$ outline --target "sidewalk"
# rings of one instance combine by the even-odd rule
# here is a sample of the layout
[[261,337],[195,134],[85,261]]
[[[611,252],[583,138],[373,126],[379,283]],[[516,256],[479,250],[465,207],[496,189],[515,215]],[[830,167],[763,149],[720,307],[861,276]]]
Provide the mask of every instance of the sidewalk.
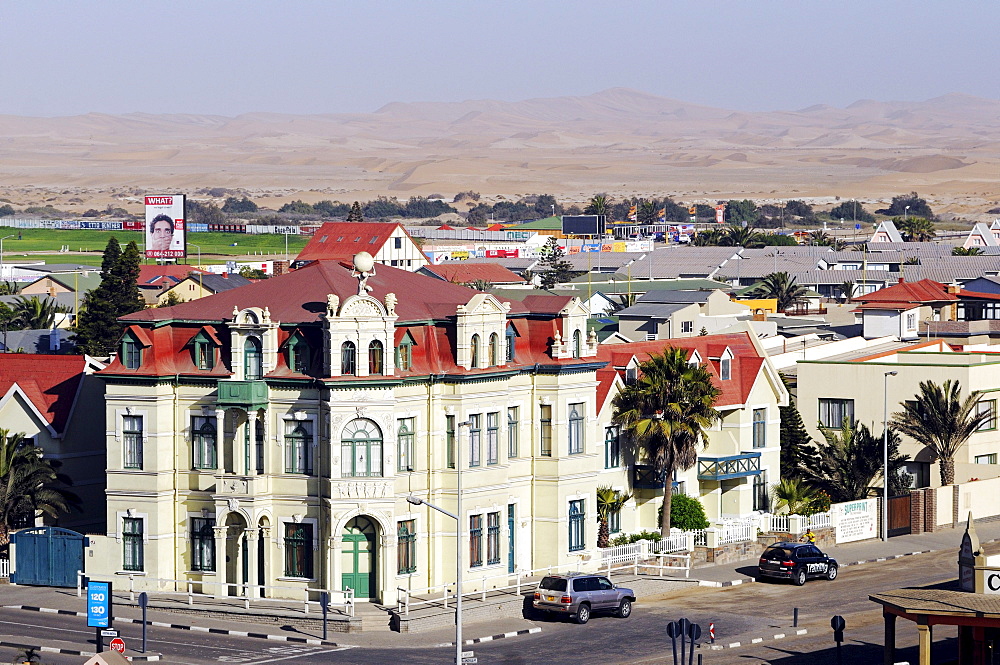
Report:
[[[966,527],[966,521],[961,521],[955,529],[947,528],[937,532],[893,537],[886,542],[879,540],[872,540],[836,545],[823,548],[824,553],[834,557],[842,567],[949,549],[957,553]],[[757,559],[750,559],[740,562],[699,567],[691,570],[690,579],[696,580],[703,586],[730,586],[754,581],[757,568]],[[981,544],[1000,539],[1000,517],[975,520],[976,531]]]

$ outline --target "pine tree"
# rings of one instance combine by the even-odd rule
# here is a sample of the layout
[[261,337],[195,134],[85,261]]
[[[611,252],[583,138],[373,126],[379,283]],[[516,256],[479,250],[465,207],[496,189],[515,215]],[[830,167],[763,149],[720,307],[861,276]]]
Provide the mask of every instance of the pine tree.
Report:
[[86,294],[79,313],[76,330],[77,352],[100,357],[112,355],[125,326],[116,319],[121,316],[143,309],[144,303],[137,286],[140,256],[136,242],[130,242],[123,253],[117,240],[113,236],[107,244],[102,261],[102,281],[98,286]]
[[141,257],[137,244],[133,241],[127,245],[112,272],[115,276],[114,291],[112,298],[117,317],[144,309],[145,303],[139,290],[138,285]]
[[564,259],[565,254],[553,235],[542,249],[543,257],[539,263],[545,268],[540,274],[540,284],[543,289],[549,290],[559,283],[569,281],[575,274],[572,268],[572,264]]
[[346,219],[347,222],[363,222],[364,219],[361,207],[359,202],[355,201],[352,205]]
[[[811,439],[804,425],[801,415],[796,406],[795,399],[790,394],[788,406],[779,407],[780,417],[780,472],[782,478],[789,479],[801,477],[801,468],[807,464],[811,454]],[[788,386],[787,379],[782,374],[782,380],[787,390]]]

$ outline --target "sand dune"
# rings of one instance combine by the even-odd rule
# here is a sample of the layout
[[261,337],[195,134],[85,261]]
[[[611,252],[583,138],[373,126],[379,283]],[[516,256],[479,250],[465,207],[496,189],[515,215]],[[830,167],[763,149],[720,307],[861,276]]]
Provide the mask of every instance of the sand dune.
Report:
[[253,112],[233,118],[192,114],[92,114],[57,118],[0,117],[0,197],[19,205],[48,202],[68,210],[102,206],[108,202],[137,209],[136,194],[148,190],[227,188],[266,198],[270,207],[295,198],[357,200],[376,196],[447,195],[472,189],[490,198],[549,192],[567,200],[580,200],[599,191],[615,196],[672,194],[707,201],[732,197],[784,198],[863,197],[878,201],[916,188],[941,210],[971,215],[999,205],[1000,193],[1000,101],[955,94],[918,102],[861,100],[844,108],[817,105],[795,111],[753,113],[705,107],[616,87],[593,95],[518,101],[475,100],[459,103],[392,103],[368,114],[297,115]]

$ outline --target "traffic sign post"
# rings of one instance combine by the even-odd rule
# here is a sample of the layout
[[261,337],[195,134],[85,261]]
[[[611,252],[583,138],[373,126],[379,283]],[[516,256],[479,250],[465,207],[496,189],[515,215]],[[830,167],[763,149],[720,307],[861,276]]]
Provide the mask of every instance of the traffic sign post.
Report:
[[98,653],[103,652],[103,629],[112,629],[112,588],[110,582],[102,582],[88,581],[87,590],[87,625],[96,629],[96,649]]
[[834,632],[834,637],[837,647],[837,661],[838,665],[841,665],[842,661],[841,645],[844,639],[843,631],[845,630],[846,623],[843,617],[839,615],[835,615],[831,620],[831,627]]
[[124,654],[125,648],[125,642],[120,637],[116,637],[110,642],[109,646],[111,650],[116,651],[121,654]]
[[326,642],[328,634],[328,616],[329,596],[329,592],[323,591],[320,594],[320,600],[322,615],[322,639]]
[[671,638],[672,642],[673,661],[674,665],[678,665],[676,642],[676,638],[682,634],[678,623],[673,621],[668,623],[666,629],[667,635]]

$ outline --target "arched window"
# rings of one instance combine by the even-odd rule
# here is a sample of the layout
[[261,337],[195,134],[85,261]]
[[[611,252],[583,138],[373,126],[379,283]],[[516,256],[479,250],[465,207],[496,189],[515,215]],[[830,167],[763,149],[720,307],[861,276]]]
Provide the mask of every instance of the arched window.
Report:
[[489,342],[489,360],[491,366],[497,366],[501,364],[499,352],[499,338],[497,334],[494,333],[490,335]]
[[342,344],[341,353],[341,375],[355,375],[357,371],[356,368],[356,347],[353,342],[347,341]]
[[368,349],[369,375],[380,375],[384,373],[383,352],[383,344],[378,340],[372,340],[369,345]]
[[479,365],[479,355],[480,339],[478,334],[474,334],[471,339],[471,359],[470,366],[476,369]]
[[260,380],[263,375],[263,369],[261,344],[259,340],[253,337],[249,337],[245,340],[244,347],[244,380]]
[[382,434],[376,423],[368,419],[359,418],[353,420],[346,425],[342,433],[341,472],[341,477],[379,477],[383,476],[382,465]]
[[573,334],[573,343],[572,352],[574,358],[580,358],[582,354],[582,335],[580,330],[575,330]]
[[287,360],[289,369],[298,373],[307,374],[310,367],[310,358],[311,352],[308,343],[301,337],[297,333],[290,338],[287,348]]

